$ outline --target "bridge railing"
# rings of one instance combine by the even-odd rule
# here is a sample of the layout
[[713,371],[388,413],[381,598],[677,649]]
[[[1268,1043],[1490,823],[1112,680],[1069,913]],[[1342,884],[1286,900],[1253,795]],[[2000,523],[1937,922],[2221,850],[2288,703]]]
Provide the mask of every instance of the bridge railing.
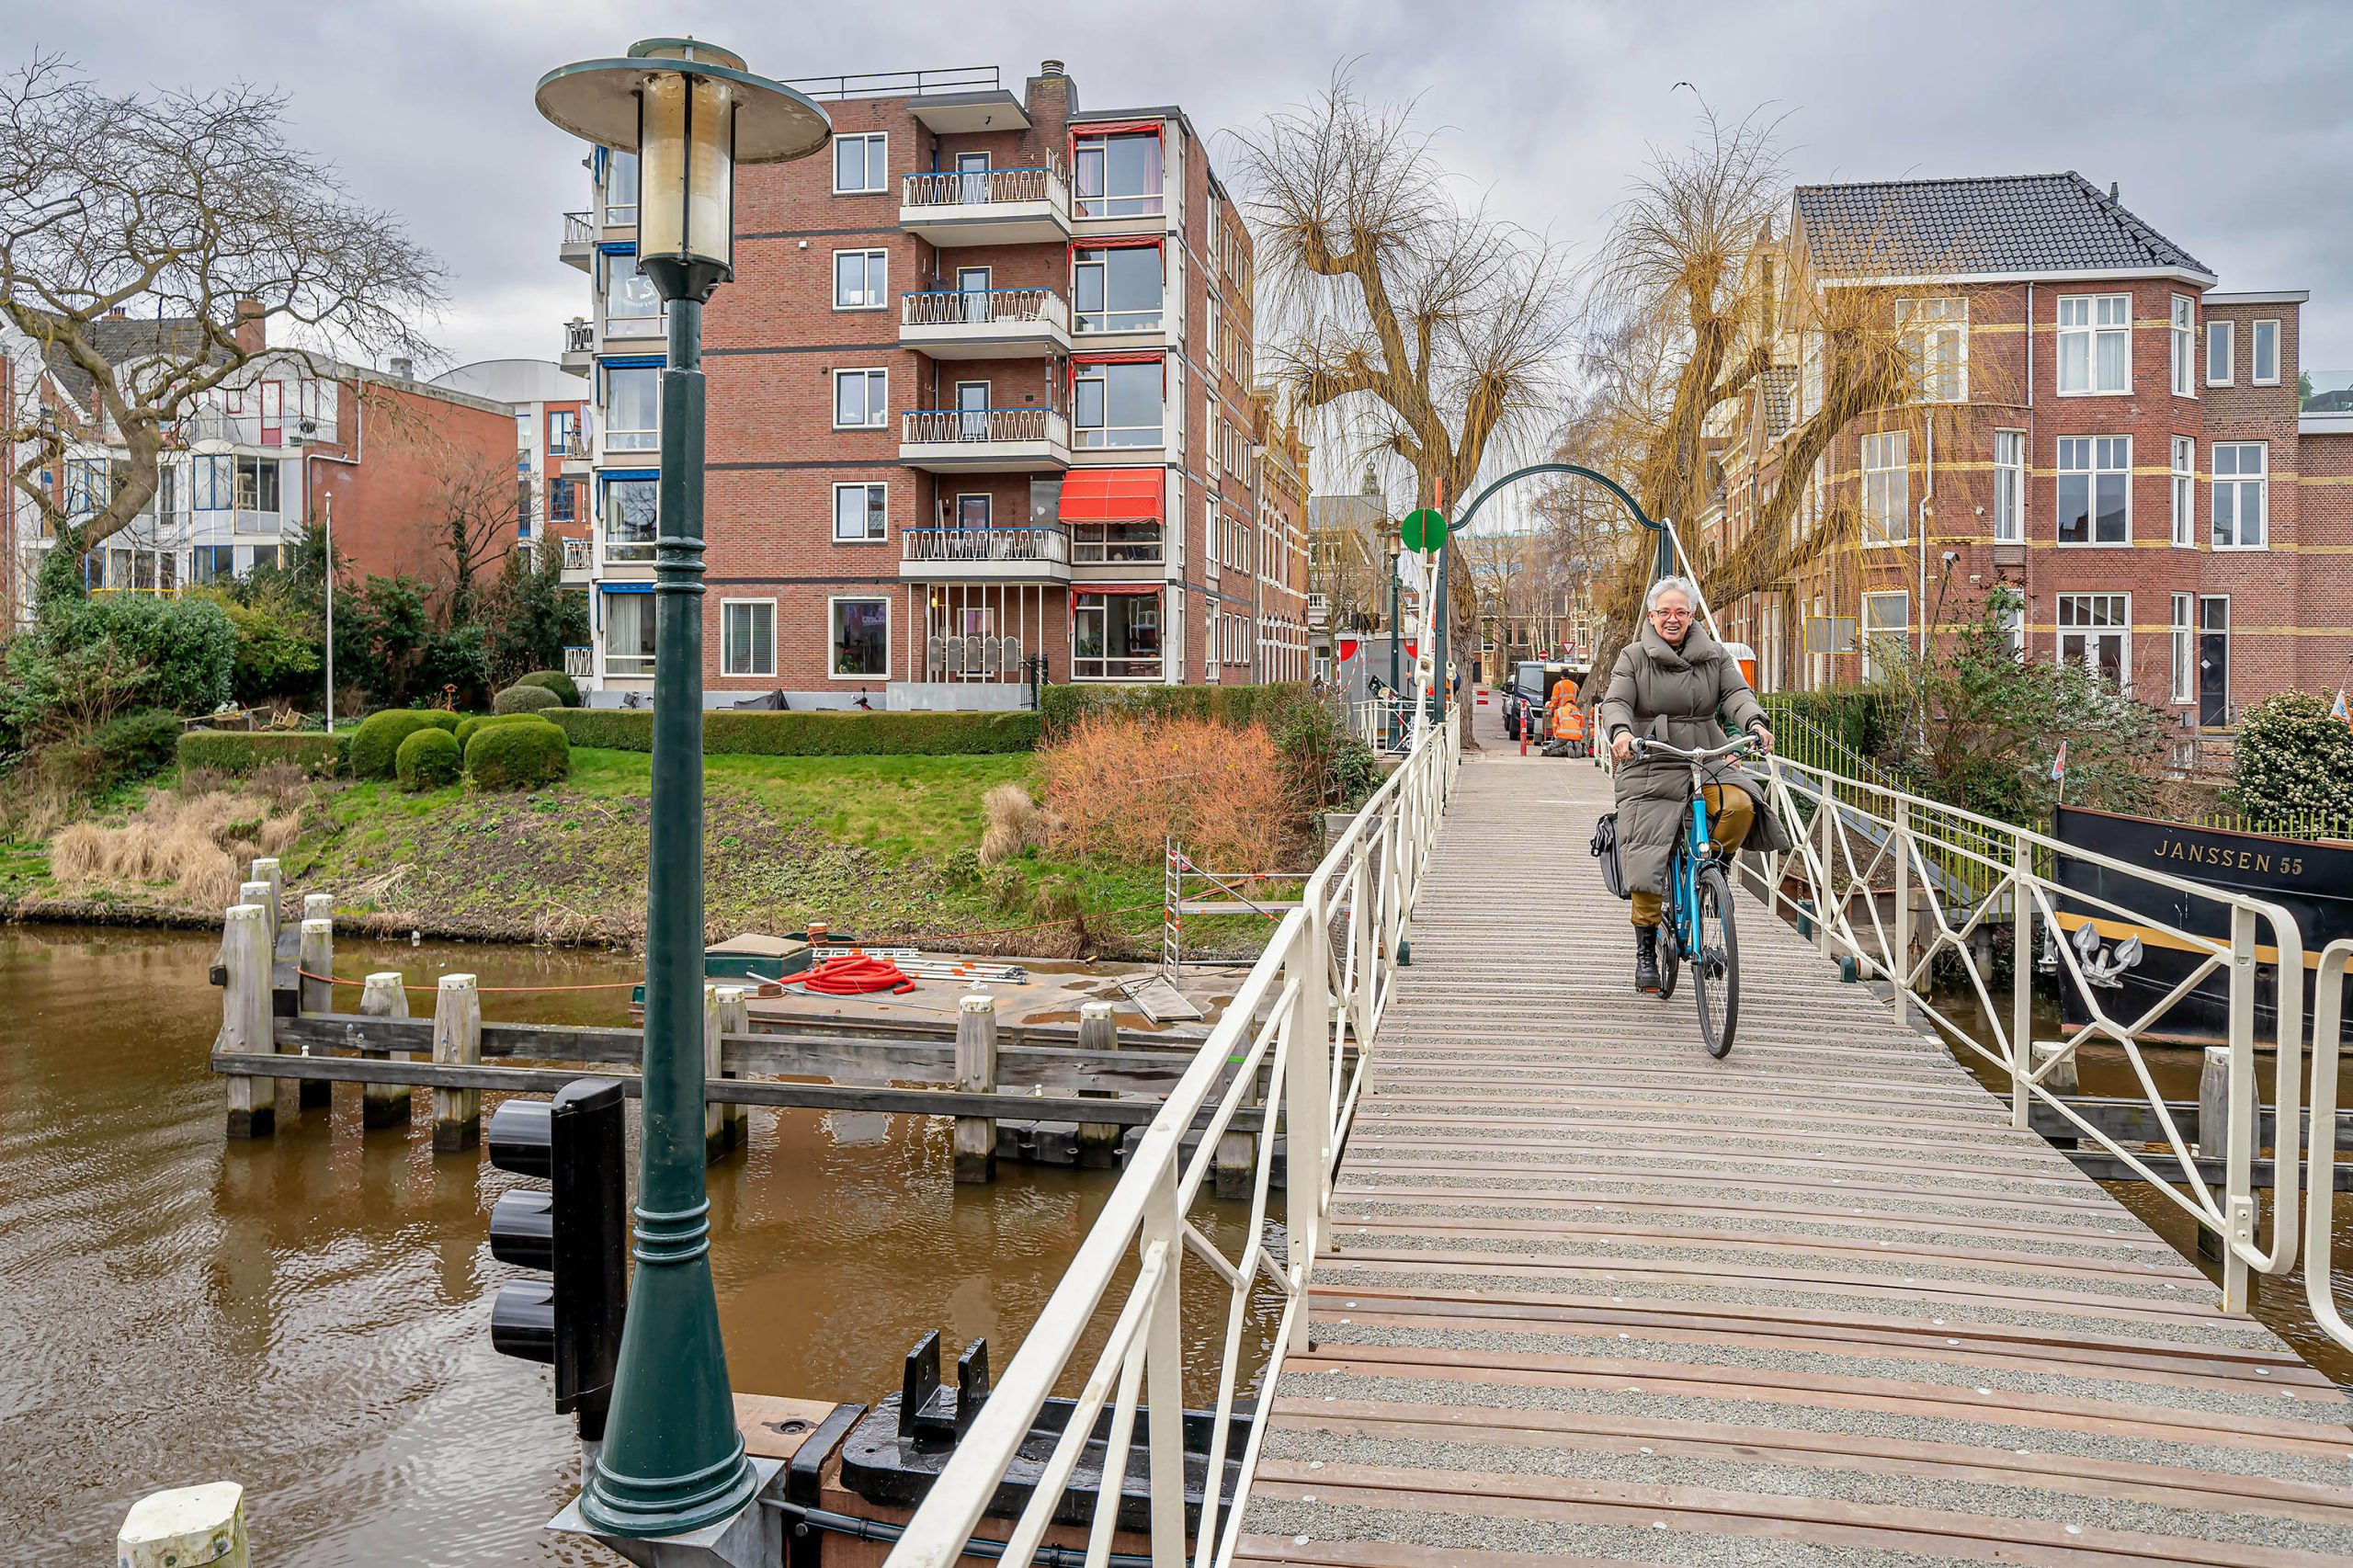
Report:
[[[2249,1273],[2285,1274],[2296,1261],[2304,958],[2299,924],[2282,905],[2103,855],[1891,786],[1777,756],[1769,767],[1771,802],[1794,846],[1770,858],[1763,892],[1829,955],[1852,959],[1864,978],[1886,979],[1951,1042],[1990,1064],[2010,1087],[2013,1126],[2025,1129],[2037,1104],[2072,1126],[2081,1146],[2114,1156],[2223,1242],[2225,1305],[2244,1310]],[[2224,1162],[2219,1185],[2208,1176],[2219,1129],[2199,1128],[2203,1151],[2182,1134],[2143,1048],[2185,1042],[2184,1003],[2218,974],[2226,987],[2230,1071]],[[2165,1148],[2119,1141],[2053,1092],[2049,1080],[2085,1046],[2098,1040],[2121,1051]],[[2257,1246],[2256,1060],[2259,1002],[2272,1009],[2265,1035],[2277,1053],[2278,1142],[2268,1250]],[[2183,976],[2137,1011],[2124,1006],[2124,972],[2153,947],[2183,956]],[[2052,973],[2081,1024],[2063,1024],[2054,1041],[2034,1040],[2032,973]],[[1992,936],[1997,925],[2010,927],[2012,959],[2007,998],[1997,1002]],[[1973,1001],[1990,1046],[1964,1015]],[[2069,886],[2058,880],[2063,857],[2078,873]]]
[[2309,1122],[2303,1267],[2308,1304],[2316,1324],[2339,1346],[2353,1350],[2353,1330],[2338,1308],[2334,1295],[2334,1267],[2337,1085],[2344,1021],[2344,999],[2348,965],[2353,963],[2353,938],[2340,938],[2326,945],[2320,956],[2316,972]]
[[[1307,1290],[1316,1257],[1328,1252],[1333,1172],[1362,1086],[1363,1052],[1391,997],[1400,945],[1460,760],[1457,722],[1431,725],[1325,856],[1153,1122],[1060,1283],[887,1560],[889,1568],[946,1568],[957,1562],[1015,1460],[1036,1457],[1031,1426],[1092,1334],[1108,1325],[998,1561],[1017,1567],[1033,1562],[1082,1458],[1100,1469],[1086,1562],[1107,1562],[1141,1406],[1152,1477],[1150,1534],[1154,1564],[1181,1568],[1188,1555],[1185,1475],[1184,1387],[1216,1388],[1193,1560],[1201,1568],[1231,1561],[1265,1427],[1254,1421],[1242,1454],[1227,1451],[1235,1410],[1262,1410],[1288,1351],[1305,1346]],[[1190,1217],[1222,1135],[1256,1093],[1264,1068],[1267,1098],[1252,1161],[1248,1221],[1233,1256],[1216,1245]],[[1194,1345],[1180,1320],[1180,1276],[1189,1258],[1226,1285],[1223,1334]],[[1277,1332],[1250,1394],[1254,1304],[1266,1291],[1280,1308]],[[1279,1139],[1285,1174],[1279,1215],[1268,1192]],[[1090,1453],[1098,1417],[1108,1405],[1108,1440]]]

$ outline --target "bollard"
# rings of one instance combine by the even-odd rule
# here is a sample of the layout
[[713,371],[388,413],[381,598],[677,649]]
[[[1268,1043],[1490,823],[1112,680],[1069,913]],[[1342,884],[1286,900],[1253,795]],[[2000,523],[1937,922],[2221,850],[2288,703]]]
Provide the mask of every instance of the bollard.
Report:
[[[957,1088],[966,1094],[994,1094],[997,1082],[997,1029],[994,996],[982,994],[963,996],[960,1001],[955,1052]],[[961,1184],[983,1184],[994,1181],[997,1129],[995,1118],[957,1117],[953,1135],[954,1179]]]
[[[703,1028],[703,1075],[706,1080],[722,1077],[722,1012],[718,987],[707,983],[703,990],[702,1025]],[[725,1156],[730,1147],[726,1107],[706,1097],[705,1119],[706,1165]]]
[[[2216,1046],[2205,1048],[2199,1091],[2198,1151],[2201,1157],[2229,1161],[2228,1132],[2231,1087],[2231,1052],[2228,1047]],[[2222,1240],[2217,1232],[2200,1223],[2197,1234],[2197,1251],[2201,1257],[2219,1263],[2226,1257]]]
[[[301,923],[297,969],[304,975],[330,976],[333,970],[333,927],[331,919],[309,917],[310,899],[305,899],[305,919]],[[332,981],[297,977],[298,1009],[303,1013],[330,1014],[334,1009]],[[301,1108],[318,1108],[331,1109],[333,1083],[329,1080],[303,1078],[299,1082],[298,1103]]]
[[[449,974],[439,978],[433,1033],[433,1059],[437,1065],[473,1067],[480,1063],[481,1028],[480,995],[473,974]],[[432,1092],[434,1153],[460,1153],[474,1147],[480,1136],[480,1094],[477,1089],[435,1087]]]
[[[745,1034],[750,1031],[748,1007],[749,989],[742,986],[720,986],[718,990],[720,1026],[722,1034]],[[729,1146],[733,1148],[748,1147],[749,1105],[742,1103],[724,1103],[719,1108],[724,1118]],[[733,1078],[742,1074],[714,1066],[711,1075]]]
[[[222,1025],[214,1050],[233,1053],[266,1053],[274,1051],[270,986],[270,953],[267,907],[245,902],[226,910],[222,953],[225,976]],[[276,1081],[269,1078],[230,1076],[227,1080],[227,1135],[233,1139],[266,1137],[275,1131]]]
[[[2071,1053],[2040,1079],[2040,1085],[2050,1094],[2060,1096],[2080,1096],[2080,1079],[2075,1056]],[[2041,1064],[2062,1052],[2063,1041],[2032,1041],[2030,1049],[2032,1069],[2040,1071]],[[2073,1133],[2055,1133],[2046,1139],[2054,1148],[2072,1149],[2079,1146],[2080,1139]]]
[[[413,1119],[413,1086],[406,1085],[369,1083],[363,1085],[363,1128],[408,1127]],[[364,1016],[404,1019],[410,1016],[405,987],[400,971],[379,971],[365,978],[358,1011]],[[389,1060],[414,1061],[416,1053],[404,1051],[384,1053]]]
[[283,897],[283,877],[279,860],[272,857],[253,860],[249,881],[266,885],[268,891],[266,903],[274,946],[277,932],[284,922]]
[[233,1483],[215,1483],[151,1494],[131,1507],[118,1533],[118,1565],[125,1568],[248,1568],[249,1558],[241,1486]]
[[[1119,1167],[1125,1129],[1118,1123],[1081,1122],[1076,1129],[1077,1162],[1082,1169],[1111,1169]],[[1082,1051],[1118,1051],[1120,1048],[1113,1004],[1104,1000],[1081,1003],[1077,1044]],[[1116,1090],[1080,1090],[1081,1097],[1117,1098]]]

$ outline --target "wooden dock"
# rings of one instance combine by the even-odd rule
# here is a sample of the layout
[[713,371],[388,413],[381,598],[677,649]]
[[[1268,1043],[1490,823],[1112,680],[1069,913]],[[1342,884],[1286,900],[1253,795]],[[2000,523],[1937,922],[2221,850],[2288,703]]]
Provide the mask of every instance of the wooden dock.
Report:
[[1516,1568],[1545,1562],[1713,1564],[2313,1564],[2353,1561],[2353,1438],[2345,1395],[2253,1319],[2220,1311],[2220,1290],[1953,1062],[1752,900],[1742,900],[1743,999],[1736,1051],[1721,1063],[1703,1054],[1687,993],[1664,1003],[1632,994],[1626,906],[1606,894],[1585,848],[1608,780],[1584,763],[1509,759],[1494,751],[1466,766],[1413,928],[1413,959],[1377,1039],[1333,1206],[1339,1252],[1316,1269],[1311,1351],[1286,1363],[1236,1562],[1354,1568]]

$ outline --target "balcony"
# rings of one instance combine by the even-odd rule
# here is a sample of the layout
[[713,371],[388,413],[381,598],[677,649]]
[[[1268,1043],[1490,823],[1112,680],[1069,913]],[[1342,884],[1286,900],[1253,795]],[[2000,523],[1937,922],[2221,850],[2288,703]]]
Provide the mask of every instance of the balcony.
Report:
[[563,369],[570,373],[585,375],[591,373],[597,350],[597,336],[594,324],[583,318],[575,318],[565,324],[563,347],[560,361]]
[[593,680],[595,673],[594,649],[586,646],[567,646],[563,651],[564,674],[576,682]]
[[598,238],[591,211],[576,211],[563,214],[563,232],[559,249],[560,260],[586,273],[591,269]]
[[1051,527],[972,528],[946,527],[904,530],[900,577],[922,581],[1068,582],[1069,542],[1062,528]]
[[1059,172],[1044,167],[914,174],[903,179],[901,227],[943,247],[969,245],[1067,242],[1072,233],[1068,186]]
[[595,567],[593,540],[565,537],[561,539],[562,555],[560,581],[564,585],[586,585],[592,579]]
[[904,413],[899,460],[910,466],[936,472],[1018,472],[1065,469],[1071,458],[1066,425],[1063,414],[1041,407],[977,410],[921,410]]
[[900,338],[903,347],[923,350],[937,359],[1039,358],[1071,352],[1068,310],[1063,297],[1045,288],[984,290],[939,290],[904,293]]
[[1310,593],[1306,599],[1306,610],[1307,621],[1311,629],[1321,631],[1328,630],[1330,625],[1330,601],[1324,594]]

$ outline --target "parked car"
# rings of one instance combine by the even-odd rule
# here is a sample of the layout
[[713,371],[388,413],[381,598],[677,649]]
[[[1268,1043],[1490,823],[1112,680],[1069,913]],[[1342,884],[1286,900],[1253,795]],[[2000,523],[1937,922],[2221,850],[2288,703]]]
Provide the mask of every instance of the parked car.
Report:
[[1545,709],[1554,684],[1564,675],[1574,675],[1569,665],[1558,662],[1523,661],[1517,664],[1503,691],[1506,735],[1515,740],[1520,739],[1523,718],[1532,722],[1526,738],[1532,743],[1546,739]]

